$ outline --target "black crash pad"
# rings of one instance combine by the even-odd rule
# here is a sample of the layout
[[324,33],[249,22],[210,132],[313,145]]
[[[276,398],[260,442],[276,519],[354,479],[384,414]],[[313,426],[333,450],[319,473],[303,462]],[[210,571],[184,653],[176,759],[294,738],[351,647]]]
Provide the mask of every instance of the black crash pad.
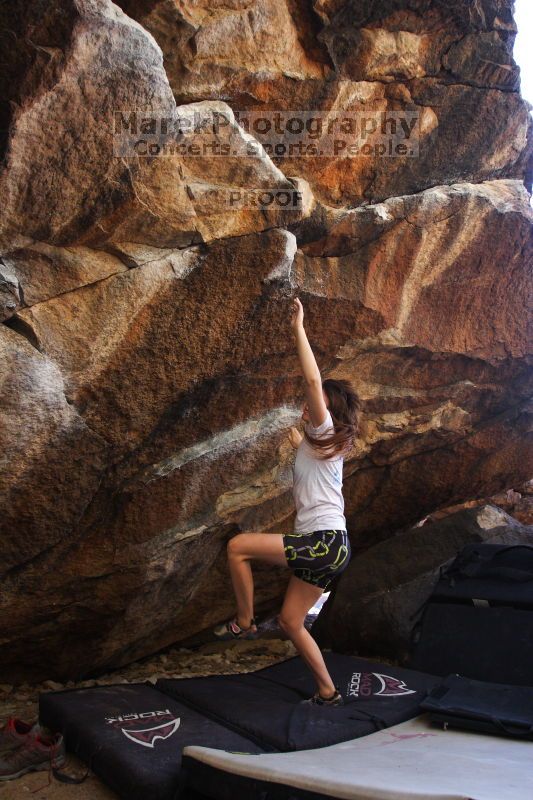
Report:
[[431,720],[446,725],[505,736],[533,740],[533,687],[517,686],[473,680],[453,673],[435,687],[430,694],[422,703],[422,709],[429,711]]
[[41,723],[52,729],[64,733],[67,750],[79,755],[103,781],[126,800],[175,800],[190,794],[183,795],[179,787],[182,751],[185,745],[197,744],[236,752],[261,753],[263,748],[163,694],[150,684],[121,684],[112,686],[70,690],[40,694],[39,713]]
[[105,783],[126,800],[189,800],[189,793],[180,777],[182,748],[187,745],[199,745],[239,753],[281,752],[327,746],[366,735],[409,719],[420,714],[420,703],[439,681],[439,677],[350,656],[326,653],[325,660],[335,682],[343,693],[346,706],[333,708],[301,705],[301,700],[312,695],[316,688],[309,670],[299,657],[249,674],[183,679],[160,679],[155,688],[150,684],[124,684],[47,693],[40,696],[40,719],[43,724],[64,734],[68,750],[79,755]]
[[493,607],[476,607],[453,603],[429,602],[425,610],[420,627],[420,639],[414,646],[409,665],[411,669],[439,673],[443,676],[455,673],[474,679],[504,684],[531,686],[533,673],[533,611],[512,608],[503,606]]
[[258,744],[263,749],[273,749],[282,752],[322,747],[363,736],[407,720],[421,713],[419,704],[439,681],[439,677],[360,658],[325,652],[324,657],[332,678],[344,696],[344,707],[325,707],[302,705],[301,700],[310,697],[316,689],[309,669],[299,657],[247,674],[185,679],[160,679],[156,685],[159,690]]

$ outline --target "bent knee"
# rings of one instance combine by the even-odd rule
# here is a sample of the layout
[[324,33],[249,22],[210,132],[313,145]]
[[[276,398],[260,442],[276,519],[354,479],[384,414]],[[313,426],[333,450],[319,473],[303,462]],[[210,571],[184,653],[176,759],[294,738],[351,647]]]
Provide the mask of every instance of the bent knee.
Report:
[[227,554],[233,556],[237,556],[245,554],[245,549],[247,534],[240,533],[242,534],[238,534],[229,540],[227,544]]
[[280,627],[285,633],[290,634],[298,631],[303,627],[304,621],[302,618],[298,618],[281,613],[278,617],[278,623]]

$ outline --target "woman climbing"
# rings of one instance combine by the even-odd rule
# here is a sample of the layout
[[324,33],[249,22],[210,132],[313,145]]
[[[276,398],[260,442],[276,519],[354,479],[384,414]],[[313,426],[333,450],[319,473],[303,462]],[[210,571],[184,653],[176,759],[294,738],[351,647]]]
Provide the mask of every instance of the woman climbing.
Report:
[[230,574],[236,599],[237,613],[234,619],[217,627],[214,632],[219,639],[257,638],[253,607],[253,581],[250,561],[254,560],[289,567],[292,572],[278,621],[313,674],[319,690],[306,702],[321,705],[341,705],[343,700],[328,671],[318,644],[304,626],[306,615],[329,585],[332,578],[340,574],[348,564],[351,553],[346,527],[342,489],[343,459],[354,443],[359,426],[360,399],[347,380],[328,379],[322,382],[319,370],[304,329],[302,304],[297,297],[293,302],[291,327],[296,339],[297,350],[305,383],[306,402],[303,407],[304,437],[293,426],[288,438],[297,452],[294,467],[293,493],[297,514],[292,535],[254,532],[237,534],[227,545]]

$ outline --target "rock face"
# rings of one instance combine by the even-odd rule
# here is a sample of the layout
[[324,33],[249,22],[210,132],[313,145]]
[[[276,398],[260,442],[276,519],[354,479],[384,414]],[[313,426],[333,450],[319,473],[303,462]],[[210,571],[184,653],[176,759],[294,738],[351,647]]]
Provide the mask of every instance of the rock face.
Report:
[[[4,207],[0,223],[0,331],[2,394],[0,673],[6,680],[80,677],[123,664],[193,635],[232,613],[233,601],[225,557],[225,541],[239,530],[282,532],[293,528],[292,453],[286,433],[300,419],[301,379],[288,319],[292,295],[304,303],[306,327],[323,376],[350,378],[363,400],[364,429],[344,469],[347,525],[354,547],[365,549],[443,507],[502,491],[532,477],[530,428],[532,212],[530,208],[532,125],[511,53],[515,31],[509,0],[446,4],[430,0],[349,3],[338,0],[236,0],[220,2],[73,0],[43,4],[19,0],[2,9],[3,45],[10,58],[2,79],[3,161],[0,184]],[[304,111],[321,120],[308,151],[289,150],[293,133],[285,127],[273,149],[254,120]],[[287,580],[287,572],[261,567],[256,570],[258,610],[275,609]],[[144,120],[137,133],[153,146],[152,120],[167,120],[160,150],[122,150],[133,110]],[[329,133],[339,115],[356,121],[368,151],[338,148]],[[404,145],[414,152],[383,155],[371,118],[388,130],[403,119]],[[350,596],[350,571],[340,585]],[[200,117],[208,126],[187,125]]]

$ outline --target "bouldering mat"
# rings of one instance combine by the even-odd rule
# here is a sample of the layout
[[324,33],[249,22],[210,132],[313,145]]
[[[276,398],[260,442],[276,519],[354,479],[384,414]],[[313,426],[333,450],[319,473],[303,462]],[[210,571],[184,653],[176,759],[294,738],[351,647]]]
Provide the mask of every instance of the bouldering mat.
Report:
[[355,657],[326,652],[325,659],[334,680],[344,694],[345,706],[332,708],[302,705],[301,701],[313,694],[315,688],[312,676],[304,662],[298,657],[252,673],[187,679],[160,679],[155,687],[151,684],[124,684],[51,692],[40,695],[40,719],[42,724],[64,734],[68,750],[79,755],[102,780],[126,800],[185,800],[194,789],[183,790],[183,778],[180,774],[182,749],[186,746],[200,745],[233,752],[253,754],[323,747],[369,734],[420,714],[421,702],[439,681],[439,677]]
[[533,611],[504,607],[472,607],[457,603],[429,602],[421,619],[420,640],[414,645],[409,665],[411,669],[439,673],[444,677],[452,672],[469,678],[498,683],[531,686],[533,671]]
[[343,694],[345,706],[333,707],[302,705],[301,701],[311,696],[316,689],[310,670],[299,657],[247,674],[173,680],[161,678],[156,685],[159,690],[258,744],[261,748],[285,751],[322,747],[369,734],[421,714],[420,703],[440,680],[437,676],[346,655],[325,652],[324,657],[333,680]]
[[426,714],[369,735],[329,747],[281,754],[244,755],[224,753],[211,748],[185,747],[183,761],[183,774],[189,786],[201,791],[214,800],[234,800],[239,797],[248,800],[328,800],[333,797],[348,800],[532,800],[532,742],[506,740],[480,733],[439,729],[428,720]]
[[259,753],[263,748],[163,694],[150,684],[120,684],[111,686],[77,689],[41,694],[39,702],[40,722],[53,730],[63,732],[67,749],[76,754],[108,785],[126,800],[176,800],[183,795],[179,782],[182,748],[186,745],[199,744],[242,752]]
[[533,687],[515,686],[474,680],[452,673],[434,689],[422,703],[423,710],[429,712],[432,721],[437,721],[443,724],[500,735],[533,740]]

